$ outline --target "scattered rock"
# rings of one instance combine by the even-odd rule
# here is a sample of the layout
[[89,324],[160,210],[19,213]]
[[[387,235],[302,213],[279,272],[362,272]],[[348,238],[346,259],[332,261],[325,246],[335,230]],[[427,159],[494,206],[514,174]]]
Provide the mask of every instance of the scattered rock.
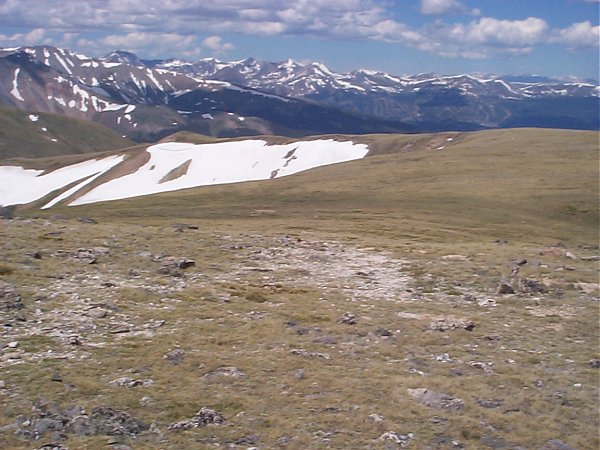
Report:
[[94,308],[90,309],[87,313],[90,317],[97,319],[99,319],[103,318],[107,316],[107,311],[103,309],[94,307],[96,308]]
[[201,378],[206,381],[213,381],[218,380],[224,378],[240,378],[245,377],[245,373],[239,369],[235,367],[231,366],[227,366],[223,367],[220,367],[203,375]]
[[600,261],[600,256],[598,255],[591,255],[593,256],[589,256],[581,257],[580,259],[583,261]]
[[47,432],[70,433],[82,436],[101,435],[121,436],[137,434],[148,429],[147,425],[125,412],[106,406],[100,406],[93,409],[91,415],[87,415],[82,408],[77,406],[66,409],[62,409],[55,404],[51,403],[44,399],[40,399],[36,403],[34,409],[34,416],[18,424],[17,434],[27,439],[39,439]]
[[505,282],[501,282],[498,287],[496,291],[499,294],[503,295],[514,294],[515,292],[512,286],[509,284]]
[[330,359],[330,355],[326,353],[316,352],[310,352],[306,350],[302,349],[291,349],[290,353],[301,356],[314,358],[318,358],[328,360]]
[[468,259],[466,256],[457,254],[452,254],[443,256],[442,257],[441,259],[449,261],[468,261]]
[[558,247],[554,246],[556,247],[549,247],[545,248],[540,251],[540,255],[548,256],[553,257],[560,258],[565,257],[567,251],[563,248]]
[[131,416],[126,412],[105,406],[100,406],[93,409],[89,421],[89,429],[95,434],[100,434],[112,436],[127,435],[135,435],[148,429],[148,425]]
[[385,418],[379,414],[373,413],[368,416],[369,419],[377,423],[379,423],[383,422]]
[[301,380],[305,378],[305,373],[304,369],[297,369],[294,373],[294,378],[297,380]]
[[451,395],[441,392],[429,390],[425,388],[419,388],[415,389],[408,389],[407,392],[414,400],[426,406],[438,409],[454,410],[458,410],[464,407],[464,401],[458,397],[452,397]]
[[390,441],[394,443],[399,444],[401,448],[407,447],[409,443],[413,438],[413,433],[409,433],[406,435],[402,435],[392,431],[388,431],[380,436],[377,440],[384,441]]
[[435,360],[439,362],[442,362],[447,363],[452,362],[452,360],[448,353],[444,353],[434,357]]
[[577,258],[572,252],[568,251],[565,253],[565,257],[568,259],[572,259],[573,260],[577,259]]
[[593,359],[589,361],[588,364],[591,368],[596,368],[594,369],[600,368],[600,359]]
[[156,272],[163,275],[169,275],[175,277],[183,277],[183,272],[181,271],[190,267],[195,266],[195,261],[187,258],[177,258],[169,256],[160,258],[161,263],[161,267]]
[[353,313],[345,312],[338,320],[339,322],[344,324],[353,325],[357,323],[356,318],[356,317]]
[[82,223],[92,224],[96,224],[99,223],[95,220],[91,218],[86,216],[81,216],[83,217],[78,218],[78,221]]
[[499,407],[503,404],[503,400],[496,400],[480,399],[476,401],[477,404],[484,408],[490,409],[494,409]]
[[523,293],[545,293],[547,290],[546,286],[542,283],[532,279],[520,278],[518,281],[518,290]]
[[488,299],[483,299],[477,302],[478,306],[487,307],[493,307],[497,306],[497,303],[495,299],[487,298]]
[[499,450],[508,449],[507,444],[505,440],[501,438],[497,438],[492,436],[484,436],[480,438],[480,443],[485,446],[494,449]]
[[188,230],[197,230],[199,226],[195,225],[182,223],[177,223],[172,225],[172,228],[174,228],[176,232],[182,232],[187,229]]
[[127,325],[113,324],[107,331],[111,334],[121,334],[128,333],[131,331],[129,326]]
[[383,337],[390,337],[394,336],[393,332],[390,331],[384,328],[377,328],[374,333],[376,336]]
[[63,380],[62,376],[58,372],[54,372],[51,377],[51,381],[56,382],[62,382]]
[[197,428],[209,425],[222,425],[225,421],[223,415],[209,408],[202,408],[192,418],[170,424],[168,427],[169,430],[184,430],[192,428]]
[[130,387],[143,386],[145,387],[154,384],[154,381],[151,379],[142,380],[138,380],[128,377],[120,377],[108,383],[113,386],[122,387]]
[[11,285],[0,280],[0,308],[6,311],[22,309],[24,306],[21,301],[21,298],[17,291],[15,287]]
[[443,317],[435,320],[431,322],[429,328],[435,331],[445,331],[457,329],[463,329],[467,331],[472,331],[476,325],[473,321],[465,319],[456,318],[448,317]]
[[538,450],[575,450],[575,449],[569,446],[560,440],[556,439],[554,439],[549,441],[542,447]]
[[86,264],[96,264],[98,257],[109,255],[110,249],[106,247],[98,246],[99,247],[85,248],[80,248],[76,250],[71,252],[60,250],[52,254],[52,256],[60,258],[67,258],[79,262]]
[[58,443],[47,443],[36,449],[39,450],[70,450],[66,447]]
[[176,348],[169,351],[164,355],[164,359],[165,359],[169,362],[174,365],[179,365],[184,360],[185,356],[185,351],[179,348]]
[[333,336],[326,335],[324,336],[319,336],[314,338],[312,342],[327,345],[334,345],[338,343],[338,339]]
[[573,286],[577,289],[578,289],[584,293],[590,295],[595,293],[599,291],[600,289],[600,284],[598,283],[591,283],[577,282],[579,283],[574,283]]

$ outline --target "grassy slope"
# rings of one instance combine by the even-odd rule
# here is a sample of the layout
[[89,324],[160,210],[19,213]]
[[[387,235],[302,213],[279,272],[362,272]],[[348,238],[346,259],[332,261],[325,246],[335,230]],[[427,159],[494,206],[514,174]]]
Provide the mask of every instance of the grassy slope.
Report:
[[[17,212],[43,218],[9,223],[0,232],[4,280],[20,288],[27,314],[41,320],[44,328],[82,337],[78,348],[52,334],[19,335],[20,329],[36,325],[33,320],[7,330],[6,341],[19,340],[23,362],[0,369],[9,401],[0,418],[0,425],[12,424],[19,415],[30,417],[31,403],[42,395],[64,407],[110,405],[158,425],[164,436],[151,433],[126,441],[135,448],[204,448],[255,439],[259,448],[398,448],[377,440],[384,432],[415,433],[409,448],[451,449],[455,440],[470,449],[487,448],[489,440],[538,450],[549,439],[560,439],[578,450],[598,448],[598,372],[587,363],[598,356],[598,292],[586,296],[573,286],[574,282],[598,283],[598,262],[540,254],[540,249],[560,242],[578,256],[598,254],[598,198],[597,133],[542,130],[505,130],[468,134],[361,137],[372,142],[375,155],[358,162],[326,167],[278,180],[201,188],[135,199],[71,208]],[[494,293],[499,281],[520,259],[528,259],[519,275],[546,283],[548,293],[502,296]],[[436,410],[414,403],[406,389],[422,387],[446,392],[464,399],[465,407],[459,411]],[[204,405],[223,413],[230,424],[181,432],[166,432],[167,424],[191,416]],[[156,275],[158,265],[142,252],[190,257],[197,261],[182,279]],[[99,245],[111,250],[91,267],[50,255],[55,252]],[[475,330],[429,331],[429,318],[448,315],[475,320]],[[133,330],[145,330],[150,319],[166,321],[152,336],[110,335],[111,324],[126,321]],[[200,376],[220,366],[237,366],[247,376],[208,383]],[[68,448],[99,448],[107,444],[106,436],[67,437]],[[118,388],[108,383],[121,375],[156,381],[150,387]],[[118,308],[77,328],[77,320],[87,320],[90,304],[114,303]],[[31,444],[10,435],[0,436],[0,444],[8,448],[32,448]],[[174,367],[163,356],[177,346],[186,352],[185,361]],[[329,353],[330,360],[294,355],[292,349]],[[347,310],[357,315],[356,325],[340,324],[337,319]],[[170,224],[184,221],[200,228],[177,233]],[[501,407],[489,409],[478,405],[481,399],[501,401]],[[89,226],[73,219],[87,214],[101,223]],[[26,253],[39,249],[42,260],[24,260]],[[496,302],[496,306],[481,306],[465,296]],[[62,374],[66,384],[48,381],[56,371]],[[393,332],[389,339],[376,336],[377,328]],[[400,318],[399,312],[419,315],[420,319]],[[283,234],[291,235],[291,245],[283,243]],[[373,283],[370,273],[385,275]],[[72,329],[62,331],[64,317]],[[435,360],[447,353],[451,362]],[[471,364],[483,361],[486,371]]]
[[[366,233],[395,239],[401,236],[420,237],[425,240],[486,238],[513,239],[531,243],[541,238],[592,243],[597,240],[598,202],[597,133],[591,132],[522,129],[493,131],[455,135],[451,143],[436,135],[406,136],[402,135],[377,137],[353,138],[356,142],[371,142],[373,153],[388,153],[355,162],[319,168],[302,174],[269,182],[258,182],[200,188],[122,201],[64,209],[64,215],[89,214],[103,218],[152,219],[239,220],[241,226],[259,225],[264,220],[286,226],[313,227],[335,231]],[[267,217],[253,219],[255,210],[275,210]]]
[[[26,158],[76,154],[121,148],[133,145],[131,141],[120,136],[113,131],[103,126],[93,122],[80,120],[47,113],[34,113],[40,118],[34,123],[29,118],[29,112],[6,108],[0,108],[0,160],[16,157]],[[46,127],[47,131],[41,129]],[[56,142],[51,140],[56,138]]]

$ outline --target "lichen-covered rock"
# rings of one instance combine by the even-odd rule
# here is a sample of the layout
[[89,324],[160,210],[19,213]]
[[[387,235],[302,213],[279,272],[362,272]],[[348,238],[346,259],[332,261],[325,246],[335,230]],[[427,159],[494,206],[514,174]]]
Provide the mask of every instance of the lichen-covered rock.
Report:
[[222,425],[225,421],[223,415],[211,409],[202,407],[192,418],[170,424],[168,427],[169,430],[184,430],[192,428],[197,428],[209,425]]

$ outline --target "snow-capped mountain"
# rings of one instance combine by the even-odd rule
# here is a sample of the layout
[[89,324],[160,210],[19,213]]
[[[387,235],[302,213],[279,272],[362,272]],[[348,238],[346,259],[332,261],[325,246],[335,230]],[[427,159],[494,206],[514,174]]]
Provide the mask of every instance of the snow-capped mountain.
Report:
[[101,58],[92,58],[64,49],[42,46],[0,50],[0,104],[30,111],[53,112],[100,122],[133,139],[152,140],[176,131],[187,130],[218,136],[269,134],[303,135],[321,133],[348,133],[469,130],[488,128],[530,126],[587,129],[597,129],[600,88],[596,83],[546,79],[538,77],[506,77],[465,75],[443,76],[432,74],[396,76],[381,72],[363,69],[337,74],[321,63],[302,63],[290,60],[277,63],[260,61],[253,58],[232,62],[208,59],[192,62],[177,60],[142,60],[132,53],[116,51]]
[[[293,99],[218,80],[174,70],[143,62],[131,53],[114,52],[103,58],[92,58],[67,50],[44,46],[0,50],[0,102],[6,106],[37,112],[50,112],[97,121],[135,140],[153,140],[176,131],[188,130],[216,136],[271,134],[301,135],[331,133],[404,132],[414,130],[400,121],[373,119],[301,99]],[[169,62],[161,62],[167,68]]]

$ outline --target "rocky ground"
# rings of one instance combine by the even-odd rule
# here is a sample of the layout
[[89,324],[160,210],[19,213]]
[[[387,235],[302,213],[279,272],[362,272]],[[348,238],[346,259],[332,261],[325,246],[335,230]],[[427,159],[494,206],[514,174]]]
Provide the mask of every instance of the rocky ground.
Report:
[[598,246],[592,245],[569,248],[552,241],[543,246],[514,246],[503,240],[453,248],[415,242],[389,243],[309,232],[285,233],[207,229],[190,224],[142,225],[56,218],[50,219],[13,219],[0,222],[0,307],[2,323],[0,343],[0,448],[107,448],[266,448],[587,449],[598,448]]

